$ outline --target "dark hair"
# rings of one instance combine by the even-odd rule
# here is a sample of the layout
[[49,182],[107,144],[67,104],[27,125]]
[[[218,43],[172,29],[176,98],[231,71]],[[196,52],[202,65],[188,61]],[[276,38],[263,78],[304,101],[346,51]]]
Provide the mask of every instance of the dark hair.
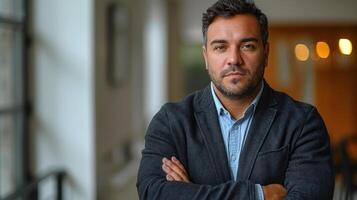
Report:
[[202,29],[204,44],[206,44],[207,40],[207,32],[209,25],[213,22],[215,18],[219,16],[224,17],[232,17],[236,15],[243,14],[250,14],[254,15],[259,23],[262,37],[263,44],[266,45],[268,40],[268,20],[266,16],[260,9],[256,7],[254,3],[247,2],[244,0],[219,0],[205,11],[207,13],[203,13],[202,22]]

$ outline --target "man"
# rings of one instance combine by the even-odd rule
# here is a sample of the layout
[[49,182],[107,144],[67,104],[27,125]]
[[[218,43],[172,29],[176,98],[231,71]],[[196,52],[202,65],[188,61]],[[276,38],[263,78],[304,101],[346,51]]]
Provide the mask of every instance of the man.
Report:
[[275,91],[265,82],[263,77],[269,54],[267,17],[253,4],[238,0],[220,0],[208,9],[203,16],[203,34],[204,38],[203,53],[208,73],[212,81],[208,87],[186,97],[182,102],[165,104],[150,122],[145,139],[145,145],[139,170],[137,185],[140,199],[240,199],[244,200],[257,199],[306,199],[323,200],[332,199],[334,183],[331,161],[329,138],[323,121],[314,107],[294,100],[285,94]]

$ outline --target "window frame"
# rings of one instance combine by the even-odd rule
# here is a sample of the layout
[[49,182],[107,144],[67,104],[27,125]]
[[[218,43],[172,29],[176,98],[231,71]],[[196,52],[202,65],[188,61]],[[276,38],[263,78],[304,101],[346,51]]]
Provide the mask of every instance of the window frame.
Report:
[[33,180],[30,169],[30,154],[29,119],[31,111],[29,96],[29,67],[28,51],[30,44],[28,24],[29,24],[29,0],[20,0],[22,4],[22,14],[20,18],[13,16],[10,17],[0,14],[0,26],[10,26],[16,31],[21,33],[21,42],[22,48],[20,52],[20,57],[22,60],[20,68],[22,72],[18,75],[16,75],[21,81],[22,94],[21,105],[13,105],[4,108],[0,108],[0,116],[13,115],[13,116],[20,115],[22,128],[19,136],[15,135],[15,144],[16,148],[14,154],[15,163],[19,165],[15,167],[16,181],[15,189]]

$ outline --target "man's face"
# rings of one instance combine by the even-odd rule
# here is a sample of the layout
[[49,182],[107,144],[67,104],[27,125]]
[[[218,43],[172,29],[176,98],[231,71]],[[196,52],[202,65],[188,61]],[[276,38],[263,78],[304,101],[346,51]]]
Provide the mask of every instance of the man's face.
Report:
[[209,26],[207,32],[207,42],[203,49],[203,53],[206,64],[206,68],[214,85],[222,95],[232,99],[243,98],[255,94],[258,90],[262,81],[265,67],[267,63],[269,48],[267,43],[264,47],[259,24],[255,16],[248,14],[241,14],[229,18],[217,17]]

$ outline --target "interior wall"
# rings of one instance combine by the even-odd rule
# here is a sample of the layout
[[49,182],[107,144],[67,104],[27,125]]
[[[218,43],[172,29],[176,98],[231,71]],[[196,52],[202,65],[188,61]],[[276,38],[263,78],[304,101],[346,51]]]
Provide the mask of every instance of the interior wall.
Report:
[[[143,50],[143,30],[141,5],[135,0],[96,0],[94,12],[95,26],[94,32],[95,36],[95,97],[96,155],[97,199],[138,199],[135,186],[139,152],[137,148],[141,149],[140,142],[142,138],[145,127],[143,100],[143,83],[144,79]],[[115,41],[108,41],[108,32],[109,30],[107,18],[108,12],[108,6],[114,4],[118,6],[127,14],[128,26],[126,32],[128,41],[115,44]],[[113,84],[110,79],[111,74],[109,70],[108,55],[110,53],[122,61],[118,64],[110,67],[121,67],[123,75],[117,84]],[[109,44],[120,48],[124,48],[126,52],[115,50],[111,52],[108,50]],[[114,33],[114,37],[119,36]]]
[[[67,171],[64,199],[90,200],[95,198],[94,135],[93,84],[93,66],[92,59],[93,51],[92,26],[93,22],[92,13],[93,6],[91,0],[80,0],[76,1],[66,0],[49,1],[45,0],[32,0],[31,4],[32,22],[32,47],[30,53],[31,57],[32,87],[33,116],[31,120],[32,130],[32,152],[33,170],[36,175],[42,175],[53,169],[62,168]],[[54,188],[41,188],[40,199],[52,199]]]

